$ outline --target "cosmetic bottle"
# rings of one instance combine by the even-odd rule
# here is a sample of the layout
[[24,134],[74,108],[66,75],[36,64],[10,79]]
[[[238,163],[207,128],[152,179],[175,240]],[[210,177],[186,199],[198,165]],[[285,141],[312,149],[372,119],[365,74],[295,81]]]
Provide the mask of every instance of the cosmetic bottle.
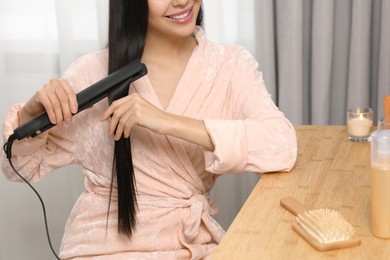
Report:
[[370,164],[371,184],[371,230],[373,235],[380,238],[390,238],[390,130],[376,130],[371,135],[371,160]]

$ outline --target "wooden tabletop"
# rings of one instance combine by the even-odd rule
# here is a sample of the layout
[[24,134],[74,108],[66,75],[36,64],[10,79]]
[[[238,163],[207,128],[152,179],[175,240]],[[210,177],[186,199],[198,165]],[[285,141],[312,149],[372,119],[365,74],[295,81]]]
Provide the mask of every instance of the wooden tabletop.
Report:
[[[263,175],[233,222],[212,258],[213,260],[222,259],[345,259],[390,259],[390,240],[378,239],[371,234],[370,219],[370,143],[354,143],[347,140],[346,126],[300,126],[296,128],[298,140],[298,157],[296,165],[290,173],[271,173]],[[292,214],[280,206],[280,199],[286,196],[293,196],[302,202],[308,209],[325,208],[334,209],[341,213],[357,230],[357,235],[361,240],[361,245],[354,247],[329,251],[317,251],[298,235],[292,228],[292,222],[296,219]]]

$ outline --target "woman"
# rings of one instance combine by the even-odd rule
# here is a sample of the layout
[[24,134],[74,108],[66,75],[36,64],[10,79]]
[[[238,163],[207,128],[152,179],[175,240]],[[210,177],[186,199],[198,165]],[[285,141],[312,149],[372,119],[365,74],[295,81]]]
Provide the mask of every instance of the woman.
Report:
[[[5,142],[16,127],[46,111],[51,121],[57,126],[35,138],[15,142],[12,160],[22,174],[32,181],[37,181],[58,168],[75,162],[82,166],[85,179],[85,191],[78,199],[68,219],[60,251],[60,259],[208,259],[225,232],[211,216],[216,213],[215,205],[209,199],[210,190],[218,176],[224,173],[289,171],[296,161],[296,140],[294,128],[273,103],[265,87],[256,60],[242,47],[218,45],[207,41],[202,27],[202,6],[199,0],[110,0],[109,49],[83,56],[74,62],[60,79],[53,79],[43,87],[25,104],[16,105],[10,109],[4,124],[3,134]],[[77,110],[76,93],[138,57],[148,68],[148,75],[132,83],[129,89],[110,94],[110,102],[103,100],[87,110],[73,117]],[[4,159],[2,165],[4,174],[11,180],[18,180]]]

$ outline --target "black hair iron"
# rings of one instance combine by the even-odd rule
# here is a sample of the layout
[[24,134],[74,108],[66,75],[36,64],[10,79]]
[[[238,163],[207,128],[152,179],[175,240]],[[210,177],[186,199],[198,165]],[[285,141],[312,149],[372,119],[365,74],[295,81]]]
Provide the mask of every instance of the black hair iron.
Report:
[[[90,86],[77,94],[78,107],[78,111],[76,114],[91,106],[104,98],[108,96],[109,92],[123,84],[127,84],[127,87],[132,82],[147,74],[147,69],[145,65],[140,62],[140,60],[136,60],[112,73],[106,77]],[[13,134],[16,140],[20,140],[29,136],[34,137],[49,129],[55,125],[50,122],[47,112],[46,113],[16,128]]]
[[[77,114],[101,100],[109,95],[109,93],[118,89],[128,88],[131,83],[147,74],[147,67],[138,59],[123,67],[78,93],[76,95],[78,103],[78,109]],[[52,245],[49,232],[44,202],[37,191],[15,168],[12,162],[12,145],[15,140],[20,140],[27,137],[34,137],[40,134],[54,126],[50,121],[46,112],[40,116],[25,123],[15,129],[13,134],[9,137],[8,141],[3,148],[11,167],[15,172],[35,193],[40,201],[43,211],[47,238],[50,248],[56,259],[60,259],[56,253]]]

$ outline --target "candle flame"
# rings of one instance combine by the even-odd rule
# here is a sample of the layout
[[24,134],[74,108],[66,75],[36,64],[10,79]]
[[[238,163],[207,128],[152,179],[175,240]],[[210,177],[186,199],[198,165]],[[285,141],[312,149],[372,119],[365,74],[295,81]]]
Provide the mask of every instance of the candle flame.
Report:
[[360,114],[359,117],[360,120],[364,119],[364,118],[363,114]]

